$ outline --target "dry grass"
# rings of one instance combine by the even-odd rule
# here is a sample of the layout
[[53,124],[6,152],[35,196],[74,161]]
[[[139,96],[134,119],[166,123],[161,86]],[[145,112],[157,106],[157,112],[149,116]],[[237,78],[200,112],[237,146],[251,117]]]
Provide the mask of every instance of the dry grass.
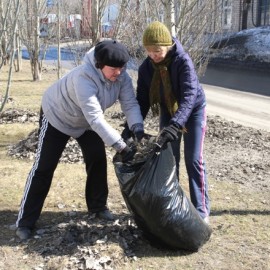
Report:
[[[30,66],[29,61],[23,61],[22,70],[19,72],[13,72],[12,79],[10,91],[10,97],[12,97],[12,102],[7,103],[6,108],[17,108],[29,109],[33,111],[38,111],[40,107],[41,99],[43,93],[46,88],[53,82],[57,80],[57,74],[56,69],[44,64],[43,67],[42,80],[34,82],[32,78]],[[1,70],[0,76],[1,74],[0,81],[1,89],[0,96],[4,94],[3,92],[6,88],[6,82],[8,75],[8,70],[6,66]],[[64,69],[63,72],[67,72]]]
[[[198,252],[190,254],[179,251],[175,252],[160,250],[147,245],[141,250],[136,251],[137,261],[123,263],[117,270],[149,270],[212,269],[252,269],[265,270],[270,269],[270,223],[269,190],[256,191],[256,193],[242,185],[224,181],[220,182],[210,178],[209,180],[212,205],[211,225],[213,229],[212,238]],[[68,259],[68,253],[61,256],[51,256],[45,260],[43,256],[31,249],[30,245],[17,242],[14,237],[14,232],[9,229],[10,225],[14,223],[23,191],[26,177],[32,165],[32,161],[14,159],[6,155],[6,146],[25,137],[36,126],[32,124],[11,124],[0,126],[0,155],[1,159],[0,166],[1,175],[0,196],[0,269],[8,270],[23,269],[63,269]],[[50,224],[52,218],[61,220],[64,215],[63,210],[59,209],[58,204],[65,204],[64,211],[70,211],[75,208],[82,212],[86,211],[84,196],[85,173],[83,164],[59,164],[56,171],[51,189],[45,203],[39,223],[43,225]],[[15,102],[6,107],[25,108],[38,111],[40,104],[41,96],[46,86],[56,79],[56,72],[48,71],[44,76],[44,81],[32,83],[28,69],[23,72],[14,74],[11,95]],[[109,199],[109,206],[113,212],[123,211],[123,201],[111,162],[108,169],[110,194]],[[188,193],[185,171],[182,171],[182,185]],[[111,247],[116,253],[119,247],[115,242]]]

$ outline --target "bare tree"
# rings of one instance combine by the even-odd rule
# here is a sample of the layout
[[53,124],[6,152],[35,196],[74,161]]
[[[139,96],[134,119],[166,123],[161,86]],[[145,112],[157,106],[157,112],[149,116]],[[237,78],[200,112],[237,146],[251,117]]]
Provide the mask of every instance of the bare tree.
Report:
[[113,38],[116,39],[118,37],[121,24],[124,20],[125,12],[127,10],[128,6],[128,0],[121,0],[121,2],[119,4],[119,13],[116,21],[114,25],[114,27]]
[[87,20],[88,26],[90,30],[91,34],[91,44],[93,45],[97,43],[101,39],[102,35],[101,31],[102,25],[102,19],[105,9],[108,4],[108,0],[92,0],[91,3],[91,16],[90,18],[86,18]]
[[166,1],[162,1],[162,3],[164,7],[164,14],[165,12],[164,21],[165,23],[171,31],[172,36],[176,36],[176,28],[175,30],[176,24],[176,18],[175,14],[177,10],[176,9],[175,2],[177,1],[172,0],[168,0]]
[[[142,46],[142,34],[147,25],[154,20],[163,21],[171,30],[172,35],[178,37],[186,50],[188,51],[197,67],[199,74],[203,74],[206,67],[209,55],[208,52],[215,37],[219,32],[220,26],[218,13],[220,12],[222,0],[162,0],[158,1],[154,0],[116,0],[118,7],[118,18],[113,22],[114,28],[114,32],[113,37],[120,40],[128,46],[131,52],[135,57],[142,56],[143,51]],[[23,16],[20,25],[25,27],[20,27],[24,45],[27,47],[30,56],[30,60],[32,68],[33,80],[39,80],[41,76],[42,59],[39,59],[41,45],[45,47],[45,39],[41,41],[39,37],[39,16],[46,13],[45,6],[45,0],[21,0],[25,2]],[[87,17],[89,28],[91,31],[91,41],[89,38],[89,48],[98,42],[102,37],[102,18],[104,14],[105,8],[108,4],[108,0],[92,0],[91,5],[91,16]],[[66,4],[61,6],[66,8],[64,13],[68,13],[70,9],[82,10],[82,1],[76,6],[73,1],[67,0],[61,0]],[[23,21],[27,21],[26,25]]]
[[118,22],[115,37],[122,40],[129,48],[134,55],[138,55],[138,51],[142,53],[142,34],[145,28],[151,21],[158,20],[164,22],[171,31],[172,35],[178,37],[186,51],[188,51],[196,66],[199,75],[203,74],[207,65],[209,57],[209,50],[212,44],[220,34],[221,22],[218,14],[220,14],[222,5],[222,0],[162,0],[158,1],[152,0],[139,1],[135,0],[121,0],[120,3]]
[[46,53],[48,38],[40,39],[40,19],[46,15],[46,0],[22,0],[23,3],[21,13],[19,20],[20,27],[19,30],[20,37],[24,46],[26,46],[29,55],[31,67],[32,76],[34,81],[38,81],[41,80],[42,60],[43,57],[39,57],[42,53]]
[[1,113],[9,97],[13,67],[13,61],[15,56],[16,50],[16,39],[17,21],[20,8],[20,0],[4,1],[0,0],[0,6],[1,22],[2,28],[0,31],[0,55],[1,57],[0,70],[2,69],[3,65],[9,63],[9,69],[7,81],[7,84],[2,94],[0,91],[0,111]]
[[[211,0],[207,1],[201,0],[163,0],[165,13],[166,23],[172,33],[175,31],[175,35],[179,38],[184,48],[188,51],[196,66],[198,74],[201,75],[205,72],[209,58],[211,45],[216,41],[216,37],[220,35],[221,29],[221,23],[218,15],[221,10],[222,4],[222,0]],[[171,16],[173,14],[172,9],[175,13],[175,17]]]
[[140,17],[143,21],[144,16],[141,16],[141,8],[142,2],[136,1],[122,0],[121,2],[119,15],[115,25],[114,38],[119,39],[129,47],[131,54],[136,55],[136,51],[140,48],[141,41],[140,43],[141,36],[142,26],[141,28]]
[[150,0],[145,1],[131,0],[120,0],[119,3],[119,12],[118,17],[114,25],[114,38],[122,41],[129,49],[131,55],[136,63],[134,64],[139,64],[144,56],[144,52],[142,46],[142,34],[148,23],[154,20],[162,20],[162,15],[161,11],[162,7],[162,3],[160,1]]
[[[63,49],[71,55],[72,60],[71,60],[73,65],[76,66],[80,65],[82,62],[83,57],[92,45],[92,38],[83,36],[83,38],[81,38],[81,29],[82,21],[77,20],[76,21],[74,17],[73,25],[69,25],[65,31],[65,37],[66,37],[68,41]],[[76,14],[83,14],[83,1],[63,0],[62,11],[62,13],[67,15],[67,18],[70,18],[70,16],[74,16]],[[88,19],[91,17],[87,18],[86,17],[88,26],[90,29],[91,24]]]

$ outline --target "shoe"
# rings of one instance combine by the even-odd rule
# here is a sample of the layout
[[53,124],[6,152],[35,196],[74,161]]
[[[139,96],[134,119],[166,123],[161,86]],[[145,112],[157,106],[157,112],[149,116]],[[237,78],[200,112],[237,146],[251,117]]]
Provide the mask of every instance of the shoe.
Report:
[[210,221],[209,220],[209,216],[205,216],[207,217],[203,218],[204,222],[209,225]]
[[26,240],[30,238],[31,234],[31,229],[30,229],[27,227],[18,227],[16,231],[16,235],[22,240]]
[[96,213],[96,217],[97,217],[104,220],[109,221],[113,221],[114,219],[114,218],[110,211],[106,209],[107,210],[100,211]]

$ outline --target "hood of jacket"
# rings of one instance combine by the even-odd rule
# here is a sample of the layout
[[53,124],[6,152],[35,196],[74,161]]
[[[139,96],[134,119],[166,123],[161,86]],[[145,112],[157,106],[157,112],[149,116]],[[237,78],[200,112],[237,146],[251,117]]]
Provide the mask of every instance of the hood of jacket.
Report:
[[178,39],[174,37],[173,36],[173,41],[175,45],[175,49],[173,55],[173,57],[177,55],[179,56],[183,56],[185,53],[184,49],[182,45]]

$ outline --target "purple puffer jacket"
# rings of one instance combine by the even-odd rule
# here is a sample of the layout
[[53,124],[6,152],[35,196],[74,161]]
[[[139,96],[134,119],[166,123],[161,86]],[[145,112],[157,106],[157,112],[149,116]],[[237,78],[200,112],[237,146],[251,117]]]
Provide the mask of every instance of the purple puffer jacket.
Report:
[[[170,121],[172,123],[176,123],[182,127],[184,127],[190,116],[193,111],[205,104],[205,94],[203,89],[199,82],[193,63],[189,55],[184,50],[179,40],[173,39],[175,45],[172,52],[172,61],[169,67],[172,89],[179,105],[179,107],[175,114]],[[147,57],[139,68],[137,87],[137,100],[138,100],[143,118],[145,118],[150,108],[149,94],[153,73],[154,71],[149,57]]]

